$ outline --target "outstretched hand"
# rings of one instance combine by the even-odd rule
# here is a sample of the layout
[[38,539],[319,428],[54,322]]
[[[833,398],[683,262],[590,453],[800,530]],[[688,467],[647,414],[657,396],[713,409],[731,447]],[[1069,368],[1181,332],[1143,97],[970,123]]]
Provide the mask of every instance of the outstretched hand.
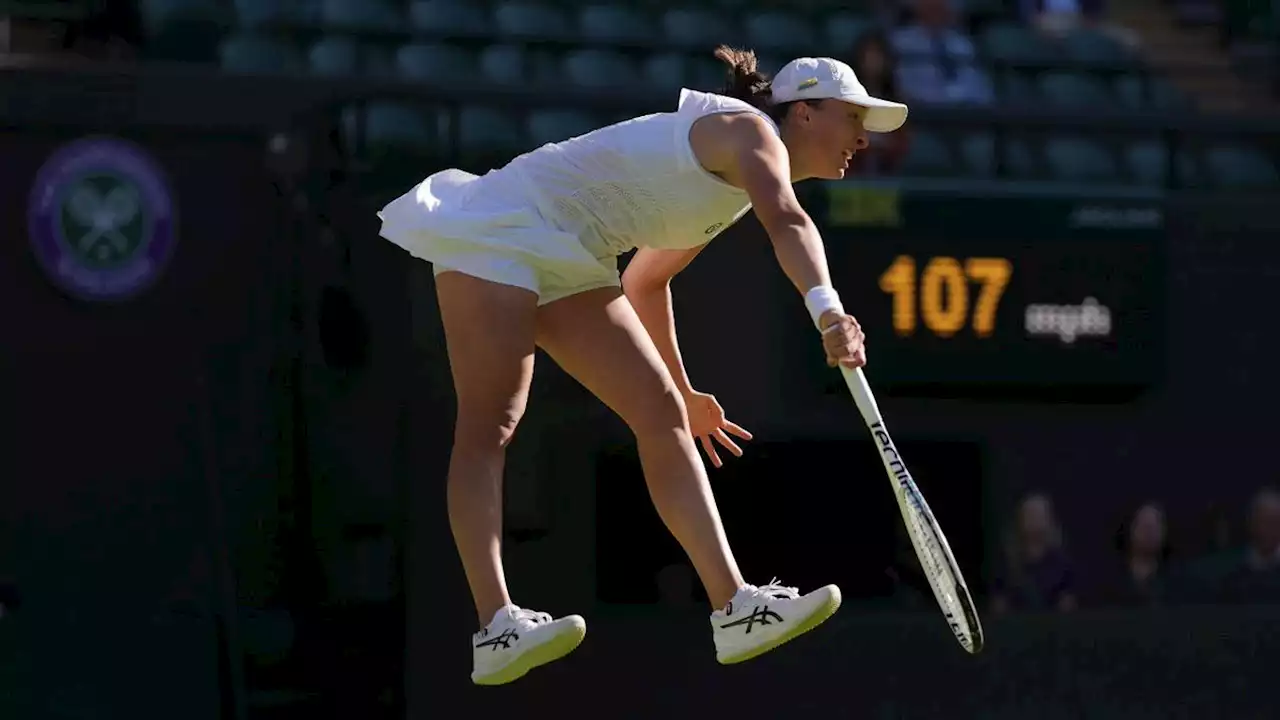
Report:
[[736,456],[741,457],[744,453],[729,435],[745,440],[752,440],[751,432],[726,419],[724,411],[714,396],[704,393],[694,392],[684,397],[692,435],[698,438],[704,451],[717,469],[723,465],[712,439]]

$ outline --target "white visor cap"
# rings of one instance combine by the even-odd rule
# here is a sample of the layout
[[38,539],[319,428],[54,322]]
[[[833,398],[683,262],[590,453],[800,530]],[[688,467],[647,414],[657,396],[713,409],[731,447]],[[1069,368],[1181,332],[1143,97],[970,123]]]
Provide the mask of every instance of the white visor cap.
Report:
[[870,96],[850,66],[843,62],[830,58],[812,58],[806,57],[793,60],[785,65],[774,77],[771,86],[773,103],[782,103],[804,100],[834,99],[868,109],[863,126],[867,131],[879,133],[891,132],[901,127],[907,118],[908,107],[904,104]]

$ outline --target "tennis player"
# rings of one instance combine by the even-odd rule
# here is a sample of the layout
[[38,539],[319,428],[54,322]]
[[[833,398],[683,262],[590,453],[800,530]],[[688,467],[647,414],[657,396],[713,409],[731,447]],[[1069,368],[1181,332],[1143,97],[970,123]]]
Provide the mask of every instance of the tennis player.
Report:
[[[869,96],[848,65],[830,58],[801,58],[788,63],[772,81],[757,69],[754,52],[719,47],[715,55],[729,65],[728,84],[720,95],[682,89],[676,111],[642,116],[534,150],[481,177],[450,168],[432,175],[379,212],[382,236],[432,265],[457,399],[457,415],[447,485],[451,527],[482,626],[473,637],[473,683],[504,684],[575,649],[586,633],[579,615],[556,618],[514,605],[505,582],[501,553],[504,454],[526,407],[537,346],[620,416],[634,433],[651,498],[665,524],[686,551],[712,603],[711,625],[718,661],[728,664],[753,658],[815,627],[833,614],[841,602],[839,589],[831,584],[803,595],[774,581],[760,587],[745,583],[727,542],[695,437],[715,467],[722,465],[716,444],[738,457],[751,433],[728,420],[714,396],[696,391],[685,372],[677,342],[669,283],[716,236],[753,207],[772,241],[780,267],[804,298],[830,364],[864,365],[863,333],[832,289],[822,237],[794,194],[791,183],[810,178],[841,179],[852,155],[867,145],[867,132],[891,132],[905,123],[907,107]],[[637,252],[620,278],[615,258],[633,249]]]

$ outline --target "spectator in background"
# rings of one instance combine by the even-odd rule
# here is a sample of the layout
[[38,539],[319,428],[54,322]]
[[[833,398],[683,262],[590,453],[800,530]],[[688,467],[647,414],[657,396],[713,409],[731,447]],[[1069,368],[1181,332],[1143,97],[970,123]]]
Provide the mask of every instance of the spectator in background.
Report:
[[1086,28],[1099,31],[1128,46],[1135,47],[1140,43],[1137,34],[1125,27],[1106,22],[1106,9],[1105,0],[1017,0],[1019,13],[1025,23],[1052,38],[1057,38],[1074,31]]
[[[882,32],[870,32],[861,36],[853,48],[849,62],[868,92],[876,97],[901,102],[896,78],[897,62],[887,37]],[[910,135],[906,126],[896,132],[879,137],[864,150],[855,155],[851,162],[852,176],[891,175],[897,172],[907,151]]]
[[1083,26],[1095,25],[1101,21],[1105,11],[1104,0],[1018,0],[1018,8],[1024,22],[1041,31],[1051,35],[1059,35]]
[[1165,513],[1157,503],[1147,503],[1140,506],[1121,527],[1116,539],[1121,561],[1103,584],[1099,598],[1101,605],[1136,606],[1159,604],[1166,600],[1166,580],[1169,549],[1167,526]]
[[995,99],[991,81],[976,65],[976,51],[972,40],[957,23],[952,0],[908,0],[913,22],[895,30],[889,39],[898,59],[897,85],[904,101],[940,104],[965,104],[988,105]]
[[1270,487],[1261,489],[1255,496],[1250,506],[1248,521],[1248,542],[1242,561],[1238,563],[1235,571],[1229,574],[1225,583],[1225,601],[1241,603],[1280,603],[1280,489]]
[[1072,569],[1063,549],[1062,535],[1049,498],[1042,494],[1030,494],[1020,503],[1012,530],[1006,544],[1005,566],[995,579],[993,590],[993,612],[1054,610],[1068,612],[1077,606]]

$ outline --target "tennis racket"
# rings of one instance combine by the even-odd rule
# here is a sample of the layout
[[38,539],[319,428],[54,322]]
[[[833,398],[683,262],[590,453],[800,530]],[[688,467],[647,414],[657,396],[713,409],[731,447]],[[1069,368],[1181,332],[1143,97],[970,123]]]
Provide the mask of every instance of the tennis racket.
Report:
[[855,402],[874,440],[891,483],[906,527],[922,567],[946,620],[957,640],[965,650],[972,654],[980,653],[984,642],[983,631],[969,591],[944,535],[891,439],[865,376],[860,368],[840,367]]

